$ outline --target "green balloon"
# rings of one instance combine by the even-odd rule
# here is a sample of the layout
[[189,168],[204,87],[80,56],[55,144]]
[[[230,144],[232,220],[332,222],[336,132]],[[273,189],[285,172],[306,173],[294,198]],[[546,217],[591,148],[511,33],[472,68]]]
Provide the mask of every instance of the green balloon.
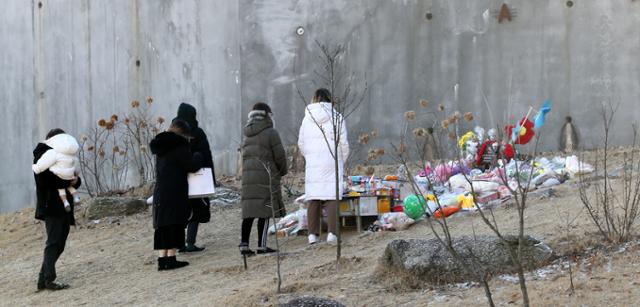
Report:
[[422,216],[425,212],[426,200],[421,196],[413,194],[406,197],[403,202],[404,212],[407,216],[413,219],[416,219]]

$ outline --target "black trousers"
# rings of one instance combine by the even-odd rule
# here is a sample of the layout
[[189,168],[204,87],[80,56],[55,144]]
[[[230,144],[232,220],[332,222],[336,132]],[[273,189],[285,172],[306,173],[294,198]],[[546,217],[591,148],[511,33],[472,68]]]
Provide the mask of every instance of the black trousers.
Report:
[[187,226],[186,243],[192,245],[196,244],[196,238],[198,230],[199,222],[192,221],[187,224]]
[[[267,233],[269,225],[269,220],[264,218],[258,218],[257,226],[258,230],[258,247],[266,247],[267,237]],[[241,243],[249,243],[249,241],[251,230],[253,224],[254,218],[246,218],[242,220]]]
[[57,276],[56,274],[55,265],[60,256],[63,252],[65,247],[70,228],[69,218],[65,215],[61,217],[45,217],[45,225],[47,237],[45,245],[43,262],[40,270],[38,283],[41,284],[47,282],[51,282],[55,280]]

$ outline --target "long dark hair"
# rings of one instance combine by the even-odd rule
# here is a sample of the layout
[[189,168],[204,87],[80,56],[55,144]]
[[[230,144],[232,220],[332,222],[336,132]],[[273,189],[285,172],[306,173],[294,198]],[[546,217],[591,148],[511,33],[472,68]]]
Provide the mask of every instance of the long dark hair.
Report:
[[327,102],[332,103],[332,98],[331,94],[329,90],[325,88],[320,88],[315,91],[313,98],[313,102]]
[[190,139],[191,139],[191,134],[190,136],[191,130],[189,124],[184,120],[177,118],[176,118],[172,120],[171,124],[167,130],[167,131],[172,132],[185,138]]

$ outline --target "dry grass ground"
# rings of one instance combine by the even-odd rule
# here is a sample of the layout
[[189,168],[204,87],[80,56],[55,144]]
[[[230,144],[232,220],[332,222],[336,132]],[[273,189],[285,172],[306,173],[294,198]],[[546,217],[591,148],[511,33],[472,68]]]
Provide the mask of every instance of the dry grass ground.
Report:
[[[186,268],[170,272],[156,272],[156,254],[152,251],[152,226],[149,212],[133,216],[101,221],[98,225],[84,219],[71,232],[66,249],[57,266],[59,280],[73,285],[67,291],[35,293],[35,283],[42,256],[44,225],[33,220],[33,208],[0,216],[0,305],[13,306],[36,305],[184,305],[221,306],[276,306],[278,301],[288,297],[308,294],[335,299],[348,306],[474,306],[486,304],[482,288],[472,285],[461,285],[412,289],[404,287],[390,276],[381,281],[374,277],[378,260],[388,242],[397,238],[431,238],[430,231],[424,220],[403,232],[388,232],[360,235],[351,230],[345,232],[343,260],[336,271],[334,247],[323,245],[308,247],[305,237],[286,237],[282,250],[283,294],[275,294],[275,256],[258,256],[249,258],[249,271],[244,271],[237,247],[240,230],[240,211],[238,207],[212,209],[212,222],[201,226],[198,242],[208,247],[204,252],[178,256],[192,263]],[[554,188],[555,196],[548,198],[533,197],[526,212],[528,233],[549,243],[561,257],[550,266],[529,274],[529,294],[533,306],[634,306],[640,305],[640,244],[634,241],[624,246],[603,247],[587,217],[578,198],[576,181],[571,181]],[[520,305],[519,290],[516,280],[504,275],[491,280],[495,302],[501,305]],[[453,234],[490,233],[478,216],[471,214],[457,214],[450,219]],[[496,216],[502,229],[516,229],[517,215],[516,209],[505,206],[496,209]],[[568,255],[572,250],[580,253],[574,264],[575,295],[569,293]],[[562,216],[568,213],[579,218],[567,237]]]

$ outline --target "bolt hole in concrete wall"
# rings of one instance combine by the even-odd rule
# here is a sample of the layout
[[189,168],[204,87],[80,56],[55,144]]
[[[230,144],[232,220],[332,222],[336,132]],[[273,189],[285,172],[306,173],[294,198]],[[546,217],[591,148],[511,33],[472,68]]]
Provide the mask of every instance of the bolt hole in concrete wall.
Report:
[[572,1],[567,1],[566,4],[567,7],[571,8],[574,4],[574,2]]
[[425,16],[426,19],[428,20],[432,20],[433,16],[434,15],[430,12],[427,12]]
[[43,4],[42,2],[38,2],[38,8],[42,8]]
[[136,60],[135,63],[136,66],[139,67],[140,67],[141,63],[140,60]]

